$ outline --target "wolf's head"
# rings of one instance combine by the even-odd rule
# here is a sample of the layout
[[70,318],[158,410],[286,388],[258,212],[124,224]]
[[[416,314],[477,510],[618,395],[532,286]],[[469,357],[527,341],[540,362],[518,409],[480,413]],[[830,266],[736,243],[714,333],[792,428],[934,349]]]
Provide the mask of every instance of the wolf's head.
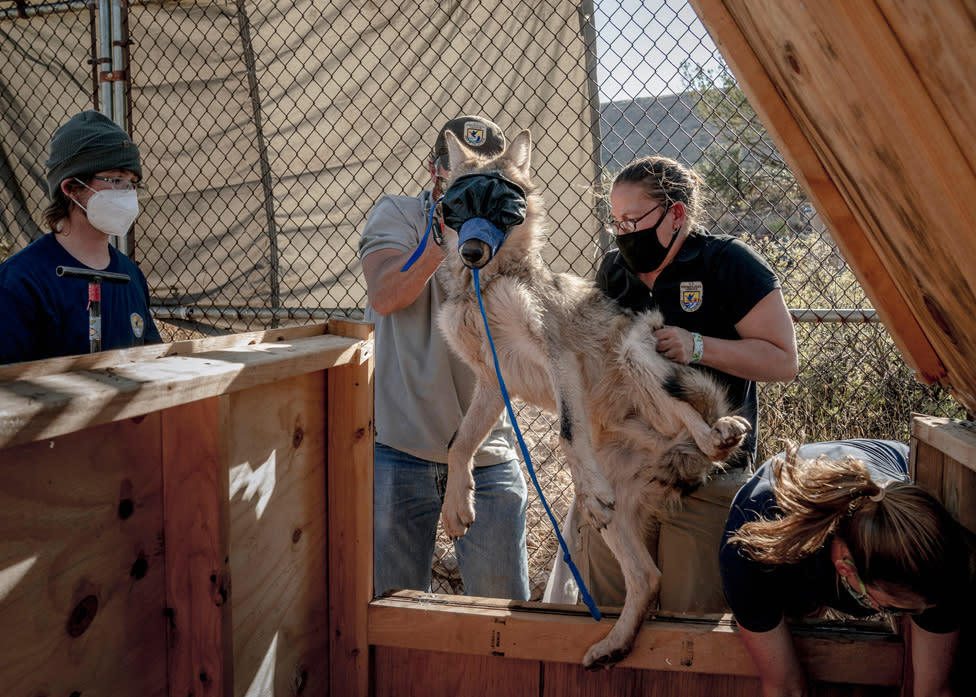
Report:
[[445,224],[458,233],[458,254],[465,265],[471,268],[483,268],[498,252],[507,257],[522,255],[535,250],[536,244],[531,238],[533,230],[537,229],[541,210],[541,200],[535,194],[529,171],[531,144],[529,131],[525,130],[518,135],[500,156],[488,159],[467,148],[449,131],[444,132],[452,169],[450,182],[442,202]]

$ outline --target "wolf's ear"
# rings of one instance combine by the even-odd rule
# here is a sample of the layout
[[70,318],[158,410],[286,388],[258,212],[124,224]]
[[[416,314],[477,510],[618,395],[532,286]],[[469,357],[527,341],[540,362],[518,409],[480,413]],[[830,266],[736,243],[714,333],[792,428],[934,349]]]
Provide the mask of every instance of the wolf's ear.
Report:
[[445,130],[445,143],[447,148],[450,167],[451,171],[456,171],[459,164],[463,162],[467,159],[468,154],[466,150],[462,145],[455,134],[449,130]]
[[529,172],[531,149],[531,139],[530,132],[527,128],[519,133],[509,146],[506,152],[509,159],[524,175],[528,176]]

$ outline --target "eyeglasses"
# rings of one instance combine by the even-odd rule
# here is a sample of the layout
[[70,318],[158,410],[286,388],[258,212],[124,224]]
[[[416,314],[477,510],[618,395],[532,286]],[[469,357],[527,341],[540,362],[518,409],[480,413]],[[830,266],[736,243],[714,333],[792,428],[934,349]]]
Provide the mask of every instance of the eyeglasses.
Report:
[[650,210],[636,219],[619,221],[611,218],[609,224],[613,225],[619,234],[628,234],[636,231],[638,223],[663,205],[659,204]]
[[140,188],[139,183],[133,180],[123,177],[106,177],[95,175],[91,178],[104,182],[108,184],[111,189],[118,190],[135,190]]
[[879,603],[870,595],[863,581],[855,571],[855,576],[860,587],[860,592],[856,591],[847,580],[844,576],[840,577],[842,584],[859,605],[866,609],[892,616],[919,615],[925,610],[921,608],[915,608],[909,609],[905,608],[885,606]]

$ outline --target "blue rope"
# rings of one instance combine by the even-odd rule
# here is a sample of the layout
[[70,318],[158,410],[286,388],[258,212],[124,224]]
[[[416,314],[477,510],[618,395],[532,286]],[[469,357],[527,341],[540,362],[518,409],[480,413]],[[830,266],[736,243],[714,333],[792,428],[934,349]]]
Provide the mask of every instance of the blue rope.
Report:
[[437,205],[443,196],[432,203],[428,219],[427,227],[424,235],[419,245],[408,260],[401,269],[401,272],[404,272],[412,266],[422,253],[426,246],[428,238],[430,234],[435,217],[434,213]]
[[559,542],[564,554],[563,558],[569,567],[580,591],[584,603],[595,620],[601,620],[601,614],[594,600],[587,589],[575,564],[572,559],[566,543],[560,532],[556,519],[549,506],[544,495],[531,462],[530,455],[519,428],[502,375],[494,345],[491,335],[480,289],[479,270],[475,267],[472,271],[476,293],[492,355],[501,393],[525,461],[530,477],[556,533]]

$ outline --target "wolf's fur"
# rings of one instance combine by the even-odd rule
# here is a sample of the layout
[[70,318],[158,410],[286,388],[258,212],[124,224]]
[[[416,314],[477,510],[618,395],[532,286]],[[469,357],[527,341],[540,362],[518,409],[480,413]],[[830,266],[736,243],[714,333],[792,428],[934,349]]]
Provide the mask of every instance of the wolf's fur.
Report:
[[[590,648],[583,659],[587,667],[611,664],[625,656],[659,591],[661,575],[644,542],[646,528],[658,514],[679,505],[682,493],[704,482],[712,469],[737,449],[749,427],[748,421],[730,414],[724,390],[704,372],[672,362],[656,353],[653,331],[664,323],[657,309],[638,314],[621,311],[591,282],[570,274],[552,272],[539,255],[547,234],[547,217],[529,174],[531,144],[528,130],[520,133],[503,154],[492,160],[480,160],[447,131],[446,135],[453,177],[474,172],[498,172],[521,185],[527,193],[526,222],[511,229],[499,251],[479,272],[482,295],[503,378],[512,395],[559,415],[560,445],[569,464],[581,512],[601,533],[622,567],[627,594],[621,615],[607,637]],[[460,538],[475,520],[472,457],[504,407],[473,284],[472,274],[452,250],[438,271],[449,293],[437,321],[450,346],[475,371],[477,382],[473,399],[449,450],[449,473],[441,520],[448,535]],[[457,249],[457,234],[449,229],[444,232],[447,250]]]

